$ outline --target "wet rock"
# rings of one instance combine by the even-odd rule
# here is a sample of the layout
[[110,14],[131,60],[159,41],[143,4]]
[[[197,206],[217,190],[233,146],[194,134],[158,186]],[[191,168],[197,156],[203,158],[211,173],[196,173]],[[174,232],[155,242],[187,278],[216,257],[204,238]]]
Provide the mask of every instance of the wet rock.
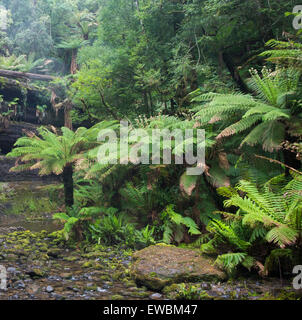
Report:
[[14,285],[15,288],[18,289],[24,289],[25,287],[25,285],[23,281],[17,281]]
[[12,267],[8,267],[7,270],[8,273],[16,273],[17,269],[16,271],[16,268]]
[[47,286],[46,288],[46,292],[51,293],[55,290],[54,289],[52,286]]
[[197,251],[179,248],[173,246],[159,245],[151,246],[135,253],[133,257],[135,260],[131,267],[130,271],[131,275],[138,284],[142,284],[153,290],[161,290],[166,286],[175,283],[208,280],[226,280],[226,276],[225,273],[213,265],[213,261],[203,256]]
[[131,262],[130,260],[125,260],[121,262],[123,263],[122,264],[126,266],[129,266]]
[[61,249],[56,248],[52,248],[48,250],[47,253],[49,257],[58,258],[60,256],[61,250]]
[[33,268],[28,271],[27,272],[28,275],[33,278],[41,278],[47,276],[47,275],[46,271],[39,268]]
[[211,285],[209,283],[204,282],[203,284],[202,282],[200,286],[203,290],[207,290],[211,289]]
[[162,294],[158,293],[155,293],[149,296],[149,298],[153,300],[158,300],[162,298]]
[[87,286],[88,287],[92,287],[93,285],[93,283],[87,283],[86,287]]
[[69,279],[72,277],[72,273],[61,273],[60,275],[62,278]]
[[60,281],[63,279],[59,276],[49,276],[47,279],[51,281]]
[[111,288],[112,284],[111,282],[106,282],[103,286],[104,289],[107,289]]
[[51,297],[55,299],[56,300],[63,300],[67,299],[63,296],[59,294],[52,292],[51,295]]
[[39,289],[39,286],[35,284],[31,284],[30,286],[29,284],[26,290],[28,293],[32,295],[37,293]]

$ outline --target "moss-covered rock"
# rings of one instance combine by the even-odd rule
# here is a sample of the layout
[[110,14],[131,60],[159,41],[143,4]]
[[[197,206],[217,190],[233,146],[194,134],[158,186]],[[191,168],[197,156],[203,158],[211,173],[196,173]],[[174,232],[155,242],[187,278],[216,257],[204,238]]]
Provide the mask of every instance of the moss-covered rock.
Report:
[[214,261],[202,255],[197,251],[169,246],[158,245],[148,247],[133,254],[134,262],[131,267],[130,272],[132,277],[138,284],[142,284],[153,290],[161,290],[166,286],[175,283],[208,280],[212,281],[225,280],[226,276],[225,273],[213,265]]

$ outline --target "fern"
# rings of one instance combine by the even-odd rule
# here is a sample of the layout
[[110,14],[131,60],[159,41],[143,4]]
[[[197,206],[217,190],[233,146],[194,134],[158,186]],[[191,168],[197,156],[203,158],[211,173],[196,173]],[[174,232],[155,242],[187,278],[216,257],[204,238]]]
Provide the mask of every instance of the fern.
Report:
[[223,120],[221,123],[227,126],[217,135],[216,139],[218,140],[249,131],[246,135],[241,143],[241,147],[245,144],[253,146],[257,144],[262,145],[263,149],[270,152],[280,149],[280,144],[284,141],[285,135],[285,129],[287,125],[291,127],[294,121],[298,119],[295,113],[299,99],[298,93],[299,89],[299,81],[300,73],[293,68],[287,69],[278,68],[273,72],[264,67],[260,75],[256,70],[251,70],[251,77],[248,82],[249,86],[256,96],[245,95],[241,94],[209,94],[194,98],[194,101],[206,102],[195,109],[197,111],[195,117],[203,124],[211,124]]
[[201,234],[196,223],[189,217],[184,217],[174,211],[174,205],[168,205],[161,215],[161,218],[164,223],[163,228],[164,228],[163,237],[163,241],[168,244],[169,244],[174,240],[179,243],[182,239],[185,231],[182,227],[187,227],[187,232],[191,235],[199,235]]
[[254,258],[250,257],[245,253],[240,252],[236,253],[230,253],[219,255],[216,260],[215,263],[223,267],[229,274],[233,274],[234,270],[241,264],[248,269],[251,269],[255,262]]

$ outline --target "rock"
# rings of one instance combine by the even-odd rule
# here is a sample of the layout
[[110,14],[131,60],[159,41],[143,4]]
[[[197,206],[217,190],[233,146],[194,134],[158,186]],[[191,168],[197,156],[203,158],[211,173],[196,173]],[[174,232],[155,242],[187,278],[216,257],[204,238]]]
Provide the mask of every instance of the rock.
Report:
[[155,293],[149,296],[149,298],[153,300],[158,300],[162,298],[162,295],[158,293]]
[[24,289],[25,287],[25,286],[24,282],[20,280],[21,281],[17,281],[14,285],[15,288],[18,289]]
[[7,254],[6,259],[8,261],[14,261],[18,259],[18,258],[19,257],[14,254]]
[[47,279],[51,281],[62,281],[62,278],[59,276],[49,276]]
[[63,296],[59,294],[52,292],[51,295],[51,297],[55,299],[56,300],[63,300],[67,299]]
[[16,273],[16,268],[12,267],[8,267],[7,270],[8,273]]
[[200,287],[204,290],[210,290],[211,289],[211,285],[209,283],[203,282],[205,283],[201,283]]
[[33,268],[26,273],[32,278],[38,278],[42,277],[41,278],[46,276],[47,275],[46,271],[39,268]]
[[39,286],[35,284],[31,284],[33,285],[29,285],[27,289],[27,292],[30,294],[34,294],[38,292],[39,288]]
[[72,273],[62,273],[59,275],[63,278],[70,279],[72,277]]
[[123,263],[122,264],[126,266],[129,266],[131,262],[130,260],[125,260],[121,262]]
[[61,250],[62,249],[56,248],[50,248],[47,252],[48,256],[55,258],[58,258],[60,256]]
[[155,245],[136,252],[133,256],[134,260],[130,270],[131,275],[139,285],[144,285],[153,290],[161,290],[166,286],[175,283],[201,281],[226,280],[226,274],[218,268],[212,265],[214,261],[201,255],[198,251],[188,249],[178,248],[173,246],[159,245]]
[[47,286],[46,289],[46,290],[48,293],[52,293],[54,290],[55,289],[51,286]]

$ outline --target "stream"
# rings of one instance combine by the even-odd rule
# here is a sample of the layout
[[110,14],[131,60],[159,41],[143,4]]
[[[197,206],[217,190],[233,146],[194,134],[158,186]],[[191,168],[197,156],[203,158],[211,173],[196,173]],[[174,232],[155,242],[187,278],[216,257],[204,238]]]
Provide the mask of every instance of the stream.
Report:
[[[169,299],[180,298],[176,287],[173,292],[153,292],[142,286],[138,286],[131,278],[129,271],[131,264],[131,251],[126,248],[120,249],[98,245],[80,245],[68,246],[57,235],[56,231],[61,230],[63,226],[52,220],[52,214],[62,205],[63,195],[56,182],[34,181],[0,182],[0,265],[6,266],[7,274],[7,290],[0,290],[0,300],[88,300],[95,299],[102,300]],[[281,299],[296,299],[290,280],[270,279],[257,279],[247,278],[225,283],[214,283],[204,282],[192,285],[190,291],[197,286],[199,291],[211,299],[247,299],[251,300],[276,298]]]

